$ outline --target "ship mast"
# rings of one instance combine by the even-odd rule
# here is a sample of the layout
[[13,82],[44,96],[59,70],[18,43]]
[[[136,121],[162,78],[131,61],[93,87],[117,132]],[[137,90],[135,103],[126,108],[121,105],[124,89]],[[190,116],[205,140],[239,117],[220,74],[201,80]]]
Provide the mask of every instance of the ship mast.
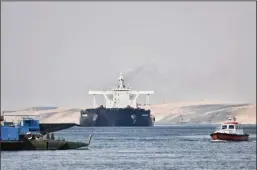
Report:
[[93,102],[95,109],[96,107],[96,102],[95,95],[103,95],[105,99],[105,107],[108,108],[124,108],[128,106],[136,108],[137,106],[137,99],[139,96],[140,95],[146,95],[146,105],[149,106],[150,104],[150,94],[154,94],[154,91],[139,91],[131,90],[131,88],[125,86],[124,81],[123,73],[120,73],[120,75],[118,79],[118,87],[108,91],[89,91],[89,94],[93,95]]
[[123,73],[121,71],[118,81],[119,81],[119,85],[118,88],[120,89],[124,89],[125,88],[124,81]]

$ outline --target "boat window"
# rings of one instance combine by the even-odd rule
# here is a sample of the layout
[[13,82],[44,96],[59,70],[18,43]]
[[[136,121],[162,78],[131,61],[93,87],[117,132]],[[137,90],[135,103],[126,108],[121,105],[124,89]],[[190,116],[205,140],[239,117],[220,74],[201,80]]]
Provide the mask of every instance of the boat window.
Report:
[[226,129],[227,127],[227,125],[222,125],[222,129]]
[[234,129],[234,125],[229,125],[229,129]]

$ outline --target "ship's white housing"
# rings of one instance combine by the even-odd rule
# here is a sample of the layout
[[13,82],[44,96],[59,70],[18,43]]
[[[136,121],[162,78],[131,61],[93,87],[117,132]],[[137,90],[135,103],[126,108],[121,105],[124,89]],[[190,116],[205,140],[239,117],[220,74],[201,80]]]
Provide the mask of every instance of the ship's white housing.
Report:
[[137,99],[139,96],[140,95],[147,95],[146,100],[146,105],[148,106],[150,105],[149,98],[150,94],[154,94],[154,91],[137,91],[133,90],[130,88],[125,86],[124,83],[124,78],[122,73],[121,72],[118,80],[119,84],[117,88],[107,91],[89,91],[89,94],[93,95],[93,99],[94,107],[96,107],[96,104],[95,95],[103,95],[105,99],[105,107],[108,108],[124,108],[129,106],[135,108],[137,107]]

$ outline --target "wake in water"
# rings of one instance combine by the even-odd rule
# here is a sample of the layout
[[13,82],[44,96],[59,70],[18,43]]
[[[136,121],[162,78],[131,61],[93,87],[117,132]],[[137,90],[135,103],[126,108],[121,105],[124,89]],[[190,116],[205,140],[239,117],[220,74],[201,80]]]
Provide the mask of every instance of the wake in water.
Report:
[[82,148],[84,147],[76,149],[74,150],[89,150],[89,148],[85,147],[87,148]]
[[240,141],[233,141],[219,140],[209,140],[212,142],[225,142],[223,143],[230,142],[255,142],[256,144],[256,140]]
[[229,141],[223,140],[212,140],[212,139],[209,141],[214,142],[224,142],[224,143]]

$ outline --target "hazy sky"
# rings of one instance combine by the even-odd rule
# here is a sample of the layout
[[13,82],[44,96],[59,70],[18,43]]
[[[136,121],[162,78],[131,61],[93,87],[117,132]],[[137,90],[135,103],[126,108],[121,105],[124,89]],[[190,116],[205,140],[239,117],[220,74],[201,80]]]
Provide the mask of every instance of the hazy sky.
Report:
[[1,2],[1,103],[2,109],[24,108],[32,106],[52,106],[83,107],[92,106],[92,96],[88,95],[88,90],[96,90],[104,88],[113,88],[116,84],[120,72],[124,72],[126,84],[128,83],[136,90],[155,90],[155,95],[151,97],[151,103],[161,103],[165,101],[189,101],[212,100],[245,101],[255,102],[256,90],[256,2],[131,2],[113,2]]

